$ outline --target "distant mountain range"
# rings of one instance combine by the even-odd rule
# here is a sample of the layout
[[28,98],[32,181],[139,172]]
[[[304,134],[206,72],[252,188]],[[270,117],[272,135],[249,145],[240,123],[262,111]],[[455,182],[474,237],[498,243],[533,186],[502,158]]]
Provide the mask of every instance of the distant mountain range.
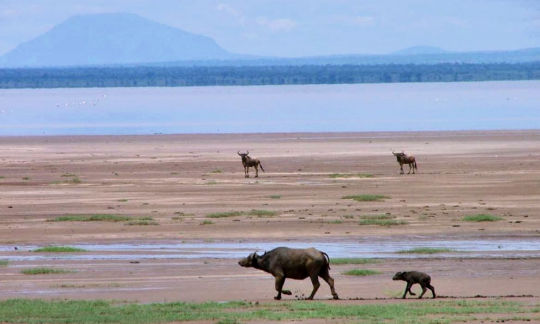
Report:
[[230,53],[218,45],[213,39],[154,22],[133,14],[116,13],[74,16],[34,39],[21,44],[13,50],[0,57],[0,67],[8,68],[19,67],[111,66],[250,66],[273,65],[330,65],[421,64],[454,63],[516,63],[540,61],[540,48],[534,48],[510,51],[449,52],[437,47],[423,46],[416,46],[384,55],[342,55],[293,58],[260,57]]

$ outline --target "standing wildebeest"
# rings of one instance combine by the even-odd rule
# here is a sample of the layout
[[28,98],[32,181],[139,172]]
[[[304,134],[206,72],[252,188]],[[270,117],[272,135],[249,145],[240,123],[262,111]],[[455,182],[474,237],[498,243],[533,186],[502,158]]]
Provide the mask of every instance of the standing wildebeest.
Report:
[[431,290],[434,299],[436,297],[434,287],[430,284],[431,280],[430,276],[426,273],[414,271],[410,271],[408,272],[398,272],[394,275],[393,280],[402,280],[407,282],[406,288],[402,298],[405,299],[408,291],[412,295],[416,295],[410,290],[412,285],[416,283],[420,284],[422,288],[422,292],[419,299],[424,295],[426,291],[426,287]]
[[262,270],[271,274],[275,277],[275,288],[279,294],[273,298],[277,300],[281,299],[281,294],[291,295],[291,291],[282,289],[286,278],[302,280],[310,276],[313,286],[312,294],[306,299],[312,300],[320,285],[318,278],[319,276],[329,284],[334,299],[339,299],[334,287],[334,279],[329,275],[330,261],[327,254],[314,248],[300,249],[293,249],[285,247],[278,247],[260,256],[255,253],[250,254],[248,257],[242,259],[238,262],[241,267],[252,267]]
[[240,153],[238,150],[238,155],[241,156],[245,174],[245,178],[249,178],[249,169],[250,167],[254,167],[256,171],[256,173],[255,177],[258,177],[258,167],[260,167],[263,172],[265,172],[260,161],[260,160],[249,157],[249,150],[245,153]]
[[417,165],[414,156],[407,156],[404,152],[398,153],[392,152],[394,156],[396,156],[397,161],[400,165],[400,170],[401,170],[400,174],[404,174],[403,167],[404,163],[409,165],[409,170],[408,174],[410,174],[412,168],[413,174],[415,174],[415,170],[417,170]]

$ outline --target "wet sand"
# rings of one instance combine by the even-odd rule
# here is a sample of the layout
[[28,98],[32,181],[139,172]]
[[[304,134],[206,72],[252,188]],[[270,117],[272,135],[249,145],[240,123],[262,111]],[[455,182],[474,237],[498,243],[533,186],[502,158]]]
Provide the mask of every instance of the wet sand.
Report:
[[[29,253],[15,247],[27,245],[61,245],[115,243],[285,241],[335,242],[341,240],[387,240],[391,238],[413,241],[420,239],[436,241],[450,239],[531,240],[540,238],[540,131],[479,132],[199,135],[44,137],[0,137],[0,245],[7,250],[0,255],[10,256]],[[12,261],[0,269],[1,297],[113,299],[140,301],[271,300],[274,294],[272,277],[257,270],[240,268],[234,259],[213,258],[177,259],[114,259],[108,260],[78,260]],[[332,266],[332,270],[341,298],[395,298],[404,288],[405,283],[389,280],[394,272],[413,269],[429,272],[439,295],[457,297],[526,295],[535,301],[540,295],[540,265],[538,257],[505,258],[415,258],[403,260],[386,259],[377,264]],[[48,222],[63,215],[115,214],[134,218],[149,217],[158,225],[128,225],[124,222]],[[248,150],[261,161],[265,170],[258,178],[244,178],[238,151]],[[392,152],[404,150],[417,157],[419,174],[401,175]],[[392,226],[359,225],[362,216],[384,214],[405,224]],[[72,269],[75,273],[31,276],[21,274],[20,270],[38,266]],[[340,273],[352,268],[365,268],[382,271],[377,276],[351,278]],[[494,222],[463,222],[462,216],[481,213],[501,216],[502,220]],[[300,297],[311,290],[309,281],[288,281],[285,285]],[[341,197],[359,194],[377,194],[389,197],[381,201],[359,202]],[[239,210],[242,215],[208,219],[207,214]],[[336,174],[368,174],[372,177],[335,178],[329,175]],[[316,297],[323,299],[330,297],[329,290],[323,283]],[[251,210],[275,211],[273,216],[249,214]]]

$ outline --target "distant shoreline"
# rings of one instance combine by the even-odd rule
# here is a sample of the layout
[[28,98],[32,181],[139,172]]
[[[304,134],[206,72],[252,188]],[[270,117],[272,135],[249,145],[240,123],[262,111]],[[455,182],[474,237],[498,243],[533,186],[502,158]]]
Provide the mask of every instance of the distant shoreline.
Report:
[[163,137],[177,138],[208,139],[208,140],[224,138],[257,138],[268,136],[274,139],[314,140],[325,139],[363,139],[367,140],[374,139],[400,139],[419,137],[431,137],[435,138],[444,137],[475,137],[492,136],[512,134],[527,134],[540,136],[540,128],[535,129],[503,129],[481,130],[437,130],[415,131],[388,131],[344,132],[275,132],[253,133],[186,133],[154,134],[99,134],[93,135],[81,134],[71,135],[67,134],[53,135],[0,135],[0,142],[3,140],[14,140],[37,139],[63,140],[71,138],[77,138],[77,140],[91,139],[124,138],[128,139],[135,138],[165,138]]
[[540,61],[522,63],[477,63],[473,64],[457,63],[424,64],[338,65],[309,65],[227,66],[199,66],[181,67],[177,66],[161,67],[146,66],[130,67],[84,67],[62,68],[28,68],[0,69],[0,89],[51,88],[137,87],[172,87],[217,86],[280,85],[339,84],[390,83],[427,82],[460,82],[485,81],[540,80]]

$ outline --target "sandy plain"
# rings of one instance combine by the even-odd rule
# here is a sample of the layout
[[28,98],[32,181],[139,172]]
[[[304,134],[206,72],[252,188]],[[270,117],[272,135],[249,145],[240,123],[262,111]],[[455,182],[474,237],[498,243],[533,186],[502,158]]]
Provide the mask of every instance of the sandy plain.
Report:
[[[18,247],[94,243],[113,244],[117,243],[289,241],[312,242],[354,241],[359,238],[413,240],[420,239],[498,239],[537,240],[540,236],[540,130],[520,131],[344,133],[117,136],[0,137],[0,244],[2,257],[36,255]],[[116,299],[142,302],[228,300],[270,301],[274,295],[272,276],[256,270],[240,268],[235,259],[202,258],[78,260],[45,258],[33,260],[12,261],[0,269],[0,298],[53,298]],[[537,303],[540,295],[540,261],[538,257],[515,258],[510,255],[506,258],[427,258],[387,259],[375,264],[331,266],[342,302],[395,302],[405,284],[390,280],[395,271],[414,269],[429,272],[439,295],[449,298],[483,296],[501,297]],[[149,217],[158,225],[128,225],[124,222],[51,222],[56,216],[113,214],[136,218]],[[246,150],[261,160],[265,171],[257,178],[245,178],[237,152]],[[401,175],[392,151],[405,151],[417,157],[419,173],[414,175]],[[387,214],[406,224],[391,226],[359,225],[359,217],[370,214]],[[22,269],[39,266],[55,267],[77,271],[65,274],[28,276],[20,273]],[[298,296],[307,295],[312,287],[309,281],[289,281],[284,285]],[[501,216],[502,220],[494,222],[463,222],[463,216],[480,213]],[[341,198],[358,194],[377,194],[390,197],[381,201],[360,202]],[[352,277],[341,274],[351,268],[369,268],[382,273],[367,277]],[[245,212],[238,216],[208,219],[207,214],[228,211]],[[272,210],[276,215],[263,217],[248,214],[252,210]],[[329,288],[323,283],[316,298],[330,299]],[[342,178],[331,174],[348,175]]]

